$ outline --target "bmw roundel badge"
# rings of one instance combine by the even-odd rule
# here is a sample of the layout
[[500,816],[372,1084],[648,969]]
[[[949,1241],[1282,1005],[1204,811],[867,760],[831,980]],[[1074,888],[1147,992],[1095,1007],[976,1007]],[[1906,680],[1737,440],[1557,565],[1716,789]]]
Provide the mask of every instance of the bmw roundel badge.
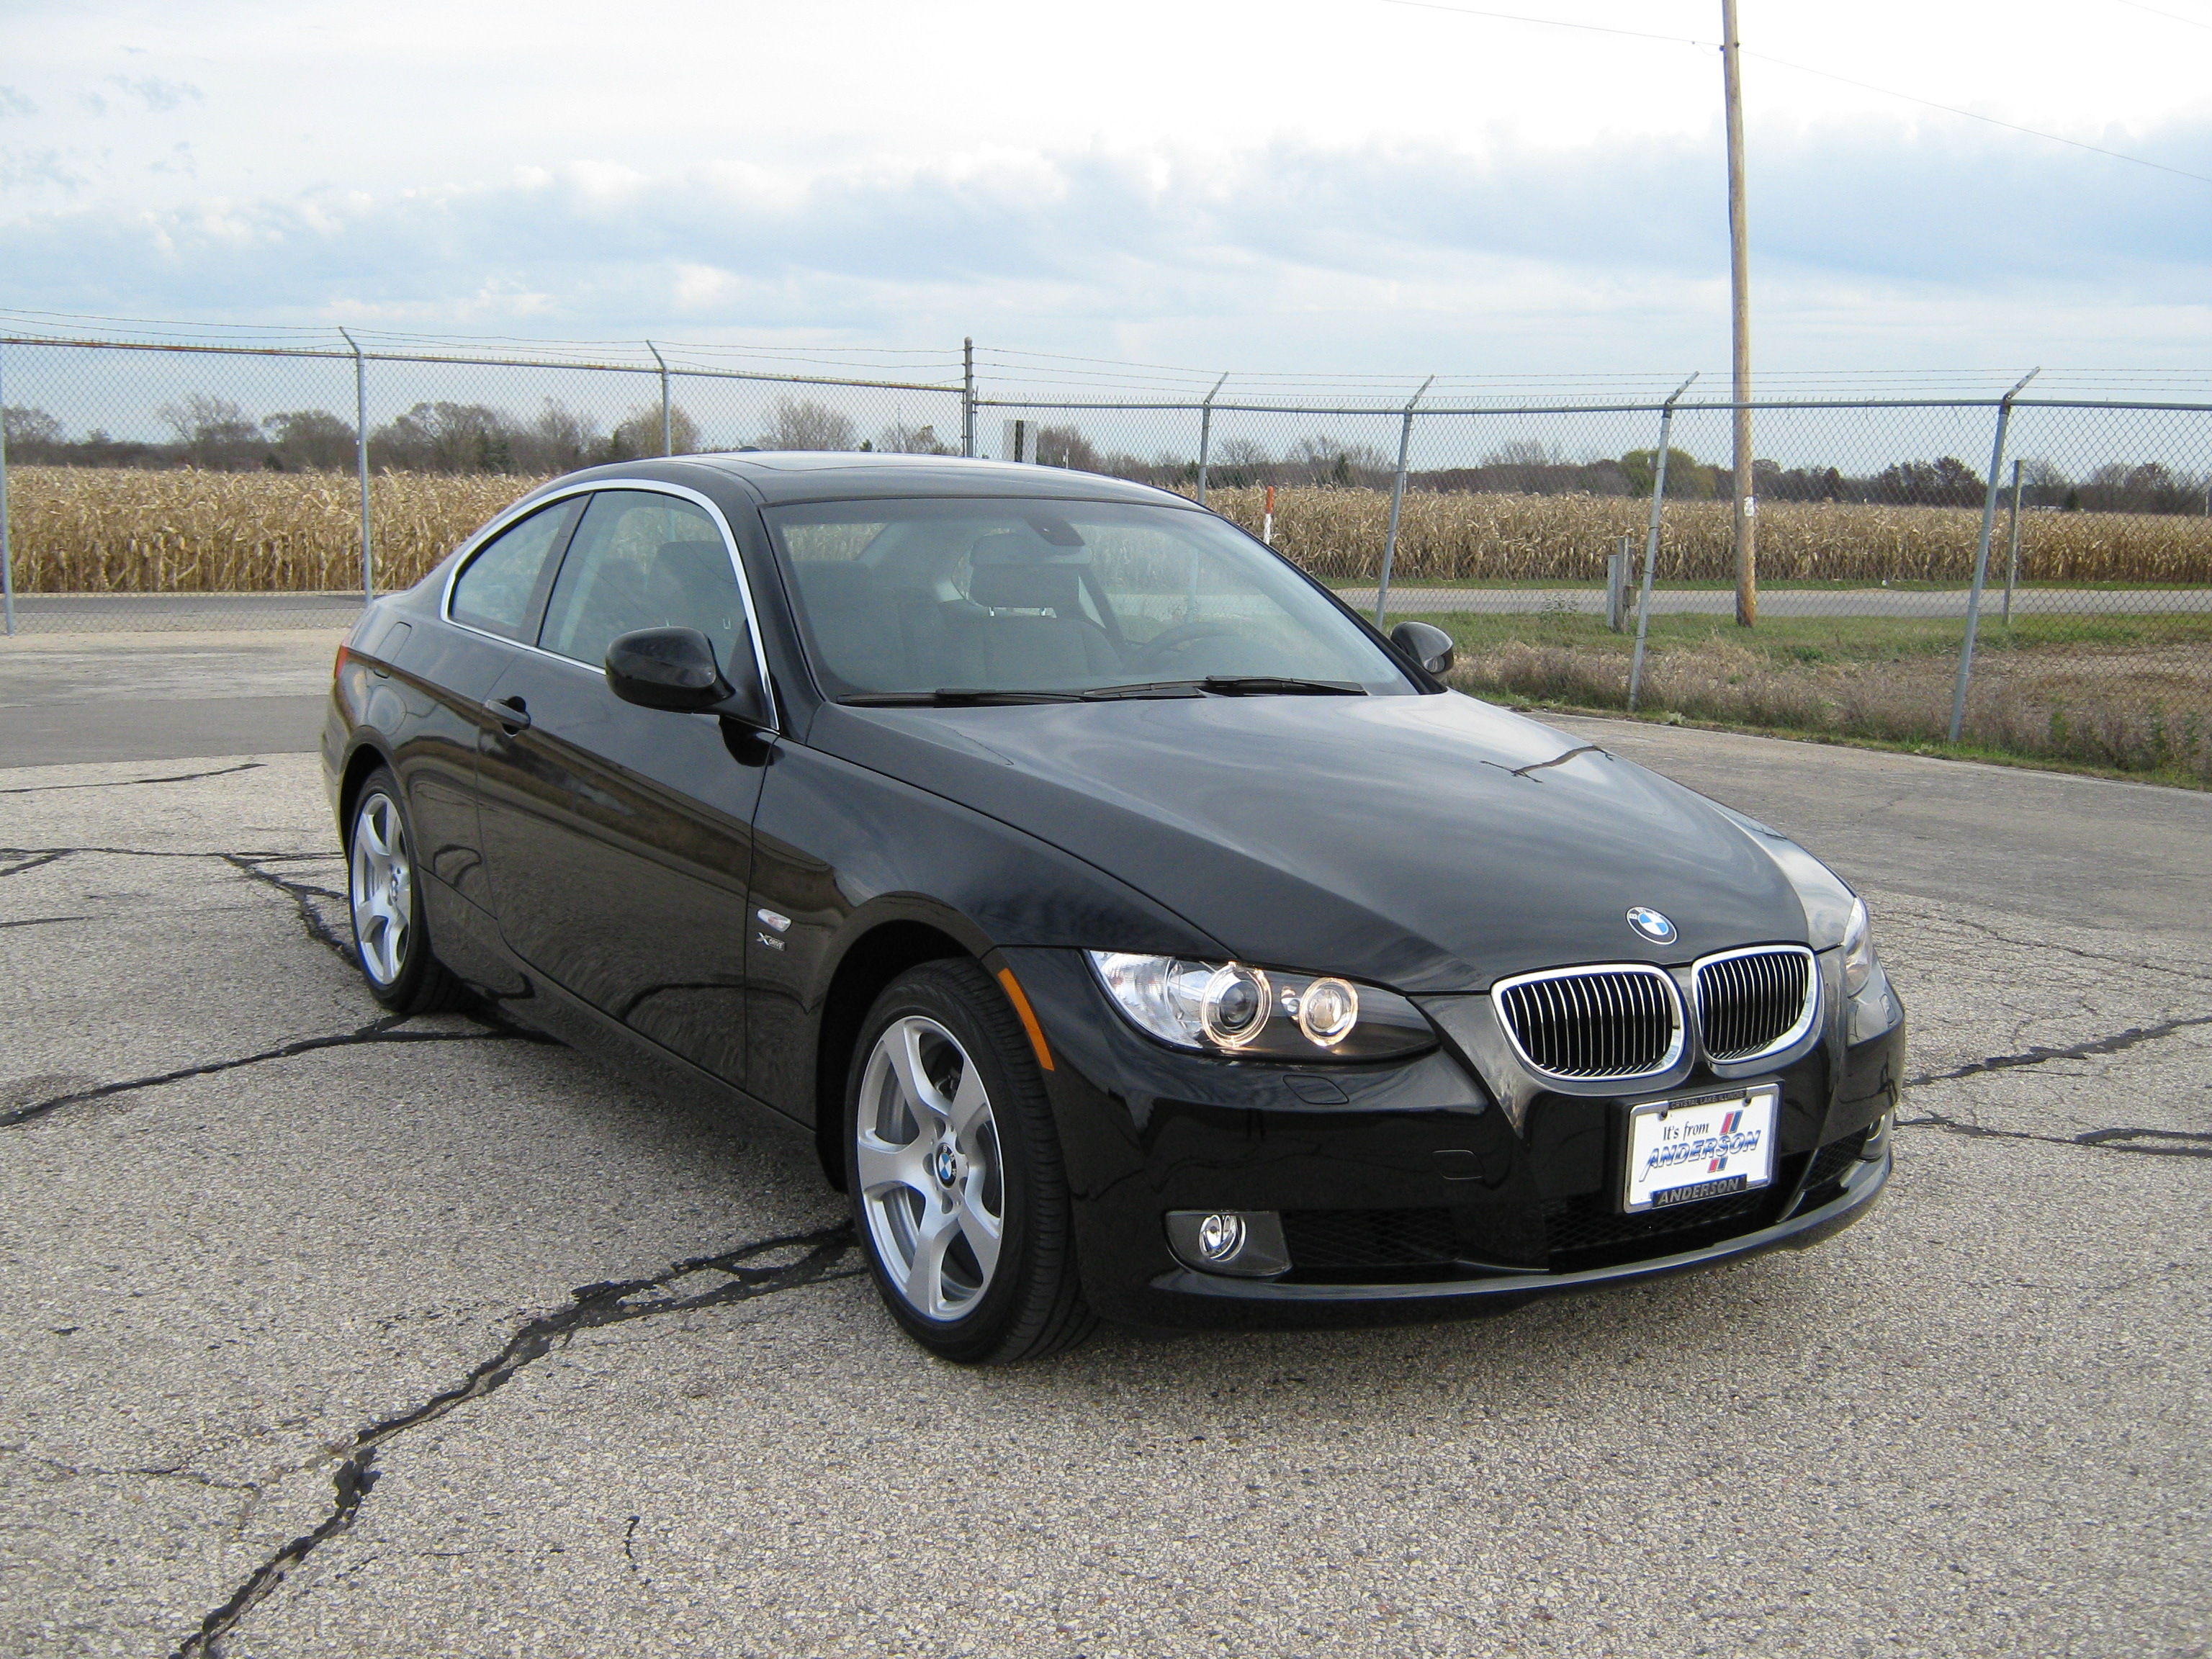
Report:
[[1678,936],[1674,924],[1665,915],[1650,907],[1638,905],[1629,908],[1626,914],[1626,920],[1632,927],[1648,940],[1662,945],[1673,943]]

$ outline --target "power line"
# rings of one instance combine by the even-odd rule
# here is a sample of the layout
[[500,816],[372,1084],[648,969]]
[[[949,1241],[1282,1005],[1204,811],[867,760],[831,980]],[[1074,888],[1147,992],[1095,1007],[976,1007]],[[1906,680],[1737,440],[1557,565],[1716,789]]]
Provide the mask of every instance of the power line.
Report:
[[1387,3],[1498,21],[1506,21],[1536,26],[1615,35],[1696,46],[1717,46],[1718,43],[1642,31],[1440,3],[1436,0],[1382,0]]
[[2212,177],[2048,132],[1827,71],[1818,70],[1745,48],[1746,54],[1769,64],[1845,84],[2106,156],[2184,177],[2201,183],[2212,184]]
[[2129,5],[2134,9],[2202,29],[2212,30],[2212,24],[2200,20],[2188,17],[2144,3],[2140,0],[2119,0],[2119,3]]
[[[1778,66],[2106,156],[2211,185],[2211,177],[2002,119],[1830,71],[1820,70],[1743,47],[1744,54]],[[1385,3],[1474,17],[1717,49],[1716,42],[1585,23],[1443,4],[1438,0],[1380,0]],[[2142,3],[2142,0],[2120,0],[2121,3],[2197,27],[2212,29],[2212,26]]]

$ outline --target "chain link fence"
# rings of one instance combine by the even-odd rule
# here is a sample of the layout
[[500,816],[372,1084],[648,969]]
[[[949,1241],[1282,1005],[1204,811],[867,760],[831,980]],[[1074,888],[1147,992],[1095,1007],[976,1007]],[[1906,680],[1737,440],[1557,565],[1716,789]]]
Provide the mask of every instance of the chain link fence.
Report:
[[22,332],[0,336],[7,566],[17,631],[344,626],[368,592],[407,586],[483,520],[540,478],[602,460],[755,447],[968,453],[1129,477],[1191,495],[1253,531],[1386,623],[1418,615],[1459,640],[1458,683],[1484,696],[1547,706],[1638,710],[1747,726],[2077,763],[2197,782],[2212,781],[2212,400],[2139,382],[1993,376],[1918,386],[1848,377],[1791,386],[1751,405],[1756,443],[1755,626],[1740,625],[1729,402],[1668,380],[1234,377],[999,351],[775,355],[725,348],[427,342],[386,335],[179,343]]

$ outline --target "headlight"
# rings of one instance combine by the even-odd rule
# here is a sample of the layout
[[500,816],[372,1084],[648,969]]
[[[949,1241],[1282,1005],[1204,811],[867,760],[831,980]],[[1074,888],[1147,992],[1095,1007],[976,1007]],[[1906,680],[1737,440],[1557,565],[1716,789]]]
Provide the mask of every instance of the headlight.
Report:
[[1871,940],[1869,916],[1863,902],[1854,897],[1841,944],[1844,986],[1846,994],[1856,996],[1871,981],[1876,964],[1876,958]]
[[1389,991],[1336,977],[1271,972],[1238,963],[1215,963],[1128,953],[1088,951],[1091,964],[1116,1006],[1139,1030],[1180,1048],[1279,1060],[1362,1060],[1407,1054],[1430,1047],[1436,1041],[1427,1021],[1408,1000]]

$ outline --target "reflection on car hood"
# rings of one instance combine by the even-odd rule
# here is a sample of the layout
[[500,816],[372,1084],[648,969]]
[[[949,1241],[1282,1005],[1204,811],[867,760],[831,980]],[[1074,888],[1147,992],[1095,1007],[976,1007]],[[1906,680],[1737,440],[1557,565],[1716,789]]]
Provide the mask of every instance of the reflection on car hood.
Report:
[[[1682,962],[1731,945],[1806,939],[1804,910],[1776,861],[1703,797],[1553,730],[1456,694],[1354,699],[1256,696],[924,711],[825,708],[808,738],[817,746],[1009,822],[1114,874],[1177,912],[1235,956],[1262,964],[1340,972],[1417,992],[1480,988],[1502,975],[1589,961]],[[1680,932],[1674,945],[1650,945],[1624,919],[1637,904],[1662,910]]]

